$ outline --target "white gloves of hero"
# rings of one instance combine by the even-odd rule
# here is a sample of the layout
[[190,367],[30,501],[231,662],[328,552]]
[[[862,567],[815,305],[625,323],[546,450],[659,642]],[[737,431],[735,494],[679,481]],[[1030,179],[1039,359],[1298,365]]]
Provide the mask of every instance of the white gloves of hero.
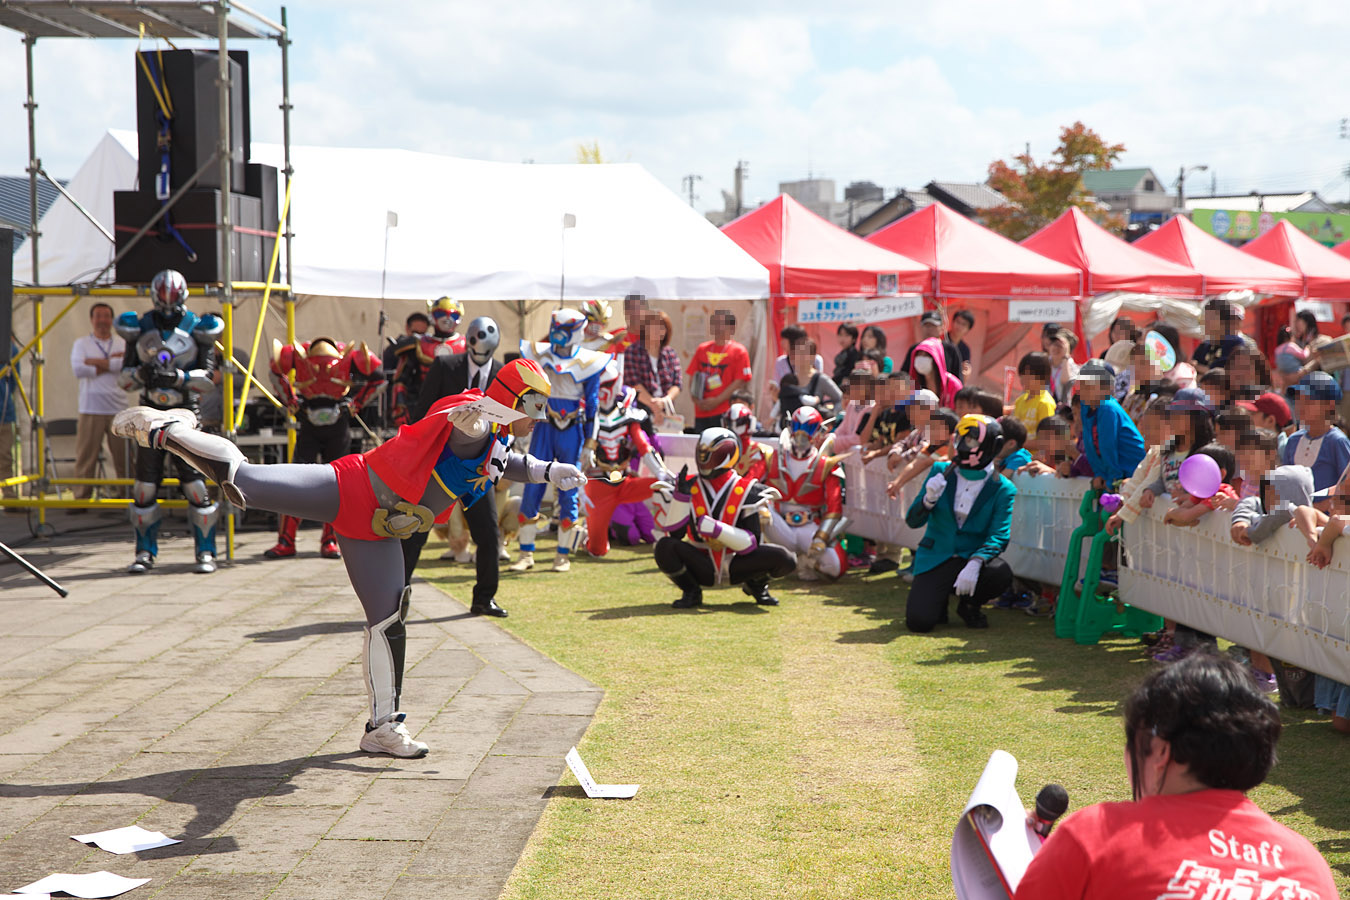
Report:
[[570,464],[554,462],[546,466],[546,476],[548,481],[560,490],[570,490],[582,487],[588,480],[579,468]]
[[947,480],[942,474],[931,476],[925,483],[925,492],[923,502],[925,508],[931,509],[936,505],[947,485]]
[[447,417],[455,430],[460,432],[471,438],[477,438],[486,434],[488,429],[487,424],[479,411],[465,406],[458,406],[448,411]]
[[973,595],[982,566],[982,560],[973,557],[966,564],[958,575],[954,585],[955,593],[959,596],[968,596]]

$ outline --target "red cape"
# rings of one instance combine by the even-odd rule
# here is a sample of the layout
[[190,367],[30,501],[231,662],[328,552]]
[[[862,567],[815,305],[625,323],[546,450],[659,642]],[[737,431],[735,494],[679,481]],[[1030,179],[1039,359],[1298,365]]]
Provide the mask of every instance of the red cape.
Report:
[[446,414],[448,410],[460,404],[481,398],[483,394],[482,390],[472,389],[463,393],[443,398],[434,403],[424,418],[413,424],[401,426],[394,437],[364,454],[368,467],[389,487],[405,500],[416,504],[423,495],[432,476],[432,471],[448,440],[453,428]]

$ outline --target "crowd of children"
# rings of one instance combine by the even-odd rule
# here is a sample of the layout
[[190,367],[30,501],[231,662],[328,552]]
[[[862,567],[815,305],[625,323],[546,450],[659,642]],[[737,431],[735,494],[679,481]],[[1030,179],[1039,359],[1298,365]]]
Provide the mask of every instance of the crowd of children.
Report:
[[[1259,351],[1234,328],[1239,309],[1221,300],[1206,306],[1207,329],[1219,335],[1199,345],[1197,358],[1188,361],[1175,330],[1160,325],[1147,334],[1123,319],[1111,327],[1112,344],[1101,357],[1076,366],[1070,356],[1078,340],[1069,330],[1048,325],[1042,337],[1043,351],[1025,354],[1016,366],[1021,392],[1005,407],[1004,398],[963,382],[948,366],[947,340],[935,333],[921,339],[906,356],[906,364],[892,371],[883,336],[861,337],[853,325],[840,325],[833,377],[828,376],[803,331],[785,330],[789,353],[815,386],[821,376],[841,386],[832,441],[835,453],[857,450],[864,462],[885,458],[891,476],[886,493],[897,500],[906,486],[952,458],[952,436],[965,415],[996,418],[1004,441],[994,466],[1005,475],[1090,478],[1093,489],[1120,494],[1120,506],[1104,526],[1116,535],[1161,499],[1173,501],[1164,523],[1189,528],[1217,513],[1231,522],[1231,539],[1244,547],[1261,543],[1283,527],[1296,528],[1308,543],[1307,562],[1320,568],[1330,564],[1350,516],[1350,440],[1336,421],[1341,395],[1340,379],[1311,365],[1294,380],[1278,378]],[[1350,734],[1350,687],[1321,676],[1301,680],[1314,687],[1311,698],[1282,696],[1290,705],[1312,705],[1331,715],[1335,729]],[[1156,660],[1172,662],[1216,641],[1213,636],[1170,621],[1161,632],[1145,636]],[[1236,649],[1263,690],[1273,692],[1294,681],[1299,672],[1256,651]],[[1053,611],[1053,596],[1034,585],[1016,582],[994,605],[1043,615]],[[1222,481],[1211,496],[1193,496],[1182,484],[1182,464],[1196,455],[1210,458]],[[850,544],[850,563],[879,572],[899,567],[899,550],[856,540]],[[1120,561],[1108,551],[1099,590],[1113,590]],[[1168,353],[1156,353],[1157,341],[1166,340]]]

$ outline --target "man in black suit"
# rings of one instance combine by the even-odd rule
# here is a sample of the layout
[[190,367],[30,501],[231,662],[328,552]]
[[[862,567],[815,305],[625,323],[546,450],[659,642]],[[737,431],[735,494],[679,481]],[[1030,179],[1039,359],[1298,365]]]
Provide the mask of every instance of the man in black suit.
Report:
[[[484,391],[503,365],[493,357],[500,340],[500,328],[491,317],[478,317],[470,322],[466,331],[467,353],[436,357],[429,369],[410,417],[411,422],[420,421],[437,400],[476,388]],[[476,566],[477,578],[472,594],[471,613],[505,618],[508,613],[494,601],[499,581],[499,539],[495,492],[490,490],[463,511],[471,537],[476,545]],[[405,566],[405,581],[409,584],[427,538],[427,532],[417,532],[402,541]]]

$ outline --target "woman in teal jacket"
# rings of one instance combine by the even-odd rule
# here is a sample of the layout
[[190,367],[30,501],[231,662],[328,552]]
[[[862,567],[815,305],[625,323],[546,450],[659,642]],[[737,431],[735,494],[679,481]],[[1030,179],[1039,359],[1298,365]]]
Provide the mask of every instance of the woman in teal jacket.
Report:
[[906,627],[913,632],[927,632],[946,620],[950,594],[958,595],[957,613],[970,628],[985,628],[989,625],[980,605],[1001,595],[1011,585],[1012,571],[1000,555],[1008,544],[1016,487],[995,470],[995,461],[1004,441],[998,421],[983,415],[967,415],[961,419],[953,436],[954,462],[937,462],[931,467],[924,489],[907,511],[906,522],[912,527],[927,527],[915,553],[914,574],[906,609]]

